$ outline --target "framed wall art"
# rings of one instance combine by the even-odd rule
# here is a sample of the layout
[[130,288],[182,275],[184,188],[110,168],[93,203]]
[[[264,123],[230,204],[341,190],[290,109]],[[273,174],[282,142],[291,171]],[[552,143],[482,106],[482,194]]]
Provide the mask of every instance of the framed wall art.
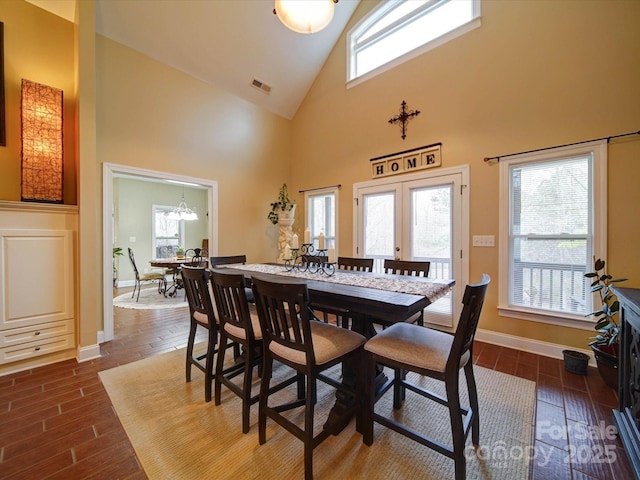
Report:
[[6,146],[6,139],[5,116],[5,100],[4,77],[4,26],[3,22],[0,22],[0,146]]

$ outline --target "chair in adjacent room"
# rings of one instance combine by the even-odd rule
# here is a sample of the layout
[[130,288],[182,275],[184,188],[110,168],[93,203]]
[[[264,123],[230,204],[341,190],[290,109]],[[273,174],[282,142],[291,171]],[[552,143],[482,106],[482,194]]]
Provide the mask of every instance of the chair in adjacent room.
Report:
[[[215,315],[209,287],[210,271],[202,267],[194,267],[184,266],[182,270],[182,278],[189,306],[190,316],[190,327],[186,352],[186,381],[191,382],[191,370],[193,365],[205,374],[205,401],[209,402],[212,398],[212,384],[214,376],[214,356],[218,349],[218,332],[219,326]],[[194,349],[195,339],[198,327],[206,329],[208,334],[205,352],[194,356]]]
[[337,268],[345,270],[361,271],[366,272],[371,272],[373,269],[373,258],[364,258],[342,257],[338,257],[337,264]]
[[166,292],[167,286],[167,282],[164,273],[160,272],[139,273],[138,269],[135,262],[135,257],[132,249],[128,248],[129,257],[135,276],[135,282],[132,297],[136,296],[136,289],[137,291],[136,303],[139,301],[141,287],[144,282],[158,282],[158,293],[162,294]]
[[[213,270],[211,279],[220,327],[219,351],[216,364],[215,383],[215,405],[221,405],[221,387],[224,385],[242,399],[242,433],[247,433],[250,427],[249,420],[251,406],[259,400],[259,394],[252,395],[253,370],[255,366],[261,367],[262,355],[262,335],[259,320],[257,314],[251,312],[245,291],[245,280],[242,274],[229,273]],[[243,360],[225,368],[225,351],[229,341],[243,347]],[[232,380],[239,375],[243,375],[241,386]]]
[[200,248],[195,248],[191,249],[187,249],[185,252],[185,258],[189,259],[192,263],[190,266],[206,267],[208,262],[207,259],[207,252]]
[[[341,425],[355,414],[359,416],[360,408],[359,394],[362,386],[360,381],[356,379],[357,385],[346,385],[324,373],[329,368],[348,360],[358,365],[365,338],[359,334],[352,331],[324,323],[313,318],[310,307],[307,287],[304,282],[288,279],[279,280],[255,275],[253,279],[254,295],[264,341],[264,362],[259,404],[259,444],[266,443],[266,423],[268,417],[304,442],[304,460],[305,480],[313,479],[313,449],[331,434],[338,432],[334,425]],[[327,383],[352,399],[351,406],[345,409],[338,420],[315,435],[313,429],[314,410],[317,397],[316,380]],[[306,390],[300,388],[304,383],[298,382],[298,398],[278,405],[271,405],[270,387],[274,360],[295,370],[298,380],[306,380]],[[304,405],[304,424],[302,428],[285,416],[287,411]]]
[[[364,348],[365,382],[362,426],[363,442],[368,445],[373,444],[373,426],[376,422],[442,454],[455,460],[455,480],[464,480],[466,475],[465,443],[470,430],[473,444],[479,445],[478,398],[473,370],[472,347],[477,326],[490,278],[487,274],[483,274],[481,281],[466,287],[463,299],[463,309],[454,335],[404,322],[395,324],[377,334],[366,343]],[[407,389],[448,408],[453,441],[451,446],[430,438],[416,430],[400,423],[398,412],[392,411],[389,418],[375,412],[375,403],[393,386],[393,410],[401,409]],[[445,382],[446,398],[411,382],[404,372],[411,372]],[[376,394],[373,387],[377,364],[393,368],[394,374]],[[468,408],[461,407],[459,389],[459,371],[464,369],[470,404]],[[440,419],[429,416],[428,421],[440,421]]]

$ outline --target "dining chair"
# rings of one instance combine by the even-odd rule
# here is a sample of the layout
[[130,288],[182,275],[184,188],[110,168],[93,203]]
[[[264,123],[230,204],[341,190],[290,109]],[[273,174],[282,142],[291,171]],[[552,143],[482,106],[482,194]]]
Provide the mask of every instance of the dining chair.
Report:
[[[182,271],[183,283],[188,301],[190,314],[190,327],[186,352],[186,382],[191,382],[191,370],[193,365],[205,374],[205,401],[209,402],[212,398],[212,384],[214,376],[214,356],[218,351],[218,339],[219,325],[214,312],[209,286],[211,272],[207,269],[202,267],[195,267],[183,266]],[[199,355],[194,354],[195,338],[199,326],[206,329],[208,334],[205,352]],[[225,349],[232,345],[224,345]]]
[[[215,379],[215,405],[221,405],[221,388],[223,384],[235,394],[242,399],[242,431],[246,434],[249,430],[250,407],[259,400],[259,394],[252,395],[253,368],[257,365],[260,369],[262,358],[262,335],[259,320],[257,314],[251,311],[245,292],[245,282],[244,275],[213,270],[211,280],[220,327],[219,352],[217,357]],[[225,368],[225,351],[229,341],[243,347],[243,360]],[[232,380],[242,374],[244,378],[240,386]]]
[[214,256],[210,257],[210,267],[214,268],[221,265],[246,264],[246,255],[235,255],[231,256]]
[[[264,358],[259,405],[259,444],[266,443],[266,422],[269,417],[304,443],[304,460],[305,480],[313,479],[313,449],[331,434],[337,434],[340,426],[355,414],[360,415],[359,400],[363,382],[356,378],[355,385],[347,385],[323,372],[333,366],[349,360],[358,365],[361,359],[362,347],[366,339],[358,333],[318,321],[314,318],[310,308],[308,291],[305,283],[295,279],[276,279],[255,275],[253,279],[253,288],[264,344]],[[314,436],[314,411],[317,398],[316,384],[318,380],[332,386],[353,400],[350,405],[318,433]],[[274,360],[295,370],[298,381],[298,398],[271,406],[270,387]],[[285,416],[287,411],[304,405],[304,423],[302,427]],[[302,380],[306,380],[306,389],[302,388]]]
[[[322,315],[322,318],[325,323],[329,323],[331,314],[335,317],[336,325],[340,325],[344,328],[349,328],[350,318],[350,313],[348,310],[329,305],[319,304],[313,304],[312,309],[316,312]],[[373,268],[373,259],[346,257],[338,257],[337,264],[337,269],[356,271],[371,272]]]
[[[236,265],[242,265],[246,264],[246,255],[233,255],[231,256],[214,256],[210,257],[210,268],[214,268],[225,265],[229,266]],[[250,286],[246,286],[245,291],[247,298],[250,303],[254,303],[254,299],[253,292]]]
[[385,273],[391,274],[416,276],[429,277],[430,261],[410,261],[390,259],[385,259],[383,268]]
[[[454,335],[404,322],[394,324],[373,337],[365,344],[364,351],[365,380],[362,424],[363,442],[367,445],[373,444],[373,426],[376,422],[454,460],[456,480],[464,480],[466,475],[466,464],[464,450],[466,440],[471,429],[473,445],[479,445],[478,397],[473,369],[472,347],[479,318],[490,279],[489,275],[483,274],[480,282],[466,286],[463,299],[463,309]],[[410,428],[400,422],[398,412],[405,400],[406,389],[448,408],[452,434],[452,445],[446,445],[417,431],[415,426]],[[410,372],[444,382],[446,397],[428,390],[409,379],[405,372]],[[395,373],[380,389],[378,393],[374,393],[374,379],[377,365],[389,366]],[[375,404],[389,389],[393,386],[393,409],[387,417],[375,411]],[[464,368],[470,406],[466,408],[461,407],[459,387],[459,371]],[[439,421],[431,416],[430,421]]]
[[136,302],[138,302],[141,288],[143,282],[158,282],[158,293],[161,294],[165,293],[167,288],[167,281],[164,273],[160,272],[152,272],[140,274],[136,265],[134,253],[132,249],[128,248],[129,257],[135,276],[135,280],[134,289],[132,295],[132,299],[136,294],[137,289],[137,295]]
[[[390,259],[385,259],[383,266],[385,274],[414,276],[419,277],[429,277],[430,261],[410,261]],[[416,323],[422,327],[424,324],[424,312],[420,311],[406,321],[409,323]],[[374,322],[386,328],[393,323],[388,322],[381,318],[382,319],[375,319]]]
[[371,272],[373,269],[373,258],[364,258],[342,257],[338,257],[337,264],[337,268],[345,270],[361,271],[366,272]]
[[185,251],[185,258],[190,259],[192,263],[197,262],[197,265],[190,265],[192,266],[207,267],[207,253],[200,248],[190,248]]

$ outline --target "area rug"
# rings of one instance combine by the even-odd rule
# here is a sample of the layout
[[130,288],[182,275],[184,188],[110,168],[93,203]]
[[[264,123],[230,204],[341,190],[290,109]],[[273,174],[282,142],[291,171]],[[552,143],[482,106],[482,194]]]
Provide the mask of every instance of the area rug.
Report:
[[142,289],[138,301],[133,297],[131,292],[120,295],[113,299],[113,305],[116,307],[131,309],[159,309],[185,307],[188,306],[183,290],[178,290],[176,295],[172,297],[158,293],[158,288],[155,286],[151,288]]
[[[222,403],[218,406],[204,401],[203,375],[194,369],[192,382],[186,384],[184,374],[185,353],[182,349],[100,372],[101,379],[141,463],[149,479],[203,479],[207,478],[278,479],[300,479],[304,477],[302,442],[269,419],[267,423],[267,441],[263,446],[258,444],[257,405],[252,406],[250,431],[244,435],[241,430],[241,400],[223,387]],[[529,479],[532,425],[535,393],[535,382],[475,366],[480,408],[480,448],[473,450],[470,437],[467,442],[467,479]],[[353,420],[338,436],[331,436],[314,450],[314,479],[454,479],[453,461],[377,424],[374,431],[374,444],[370,447],[364,445]],[[449,418],[446,408],[424,402],[407,390],[408,400],[399,415],[428,425],[428,432],[445,442],[450,442]],[[333,391],[319,382],[316,418],[320,427],[335,398]],[[392,410],[390,391],[376,406],[376,411]],[[282,395],[296,394],[285,390]]]

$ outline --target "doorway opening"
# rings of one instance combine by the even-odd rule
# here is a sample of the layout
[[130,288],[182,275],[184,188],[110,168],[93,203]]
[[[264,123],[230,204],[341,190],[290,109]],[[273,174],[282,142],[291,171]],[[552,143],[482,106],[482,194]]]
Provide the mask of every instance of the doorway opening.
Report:
[[113,304],[113,257],[115,216],[114,209],[114,179],[119,178],[133,179],[143,182],[191,184],[200,189],[206,189],[207,193],[206,207],[207,223],[205,238],[208,244],[209,255],[216,255],[218,247],[218,228],[217,224],[218,198],[218,187],[216,181],[133,167],[108,163],[104,163],[103,168],[103,306],[103,327],[98,336],[98,344],[114,339]]

